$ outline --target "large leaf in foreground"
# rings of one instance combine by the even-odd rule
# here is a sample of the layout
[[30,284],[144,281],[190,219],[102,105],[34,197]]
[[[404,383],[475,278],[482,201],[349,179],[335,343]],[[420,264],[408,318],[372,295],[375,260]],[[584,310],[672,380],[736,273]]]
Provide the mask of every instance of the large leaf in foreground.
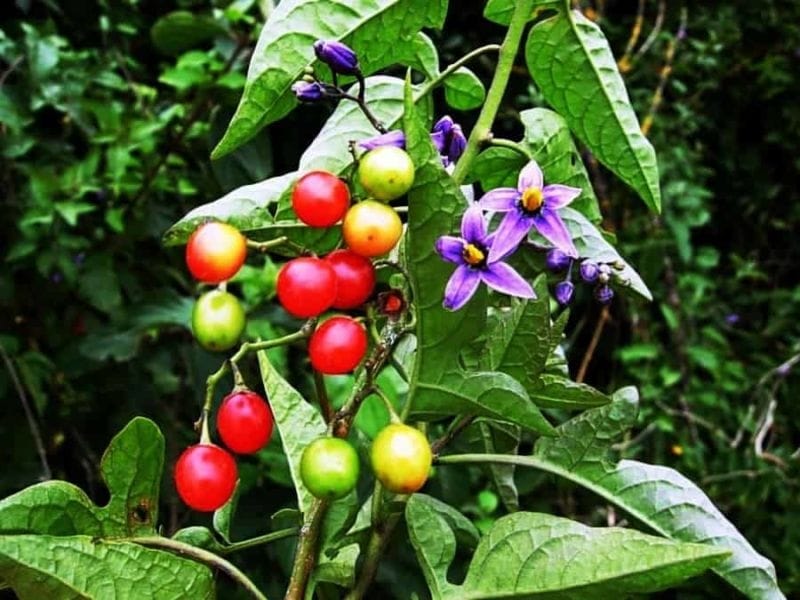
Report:
[[409,85],[406,94],[406,107],[404,123],[408,149],[416,167],[414,188],[409,192],[409,222],[405,242],[405,253],[417,311],[417,347],[408,400],[417,414],[439,415],[474,413],[516,423],[528,429],[549,435],[554,430],[530,400],[521,384],[506,374],[493,371],[466,372],[459,363],[459,352],[483,331],[486,320],[486,292],[481,288],[464,308],[454,312],[447,311],[441,306],[445,286],[454,266],[442,260],[434,250],[434,243],[439,236],[456,231],[467,202],[457,184],[443,168],[438,154],[432,145],[427,128],[419,118],[413,104]]
[[709,544],[730,551],[732,556],[714,568],[717,573],[752,599],[776,599],[784,598],[777,585],[775,570],[771,562],[758,553],[694,483],[673,469],[626,459],[614,464],[607,459],[610,445],[634,424],[637,411],[637,394],[631,387],[618,391],[612,404],[585,412],[560,426],[558,438],[538,440],[530,464],[564,477],[593,491],[624,510],[656,532],[676,540]]
[[303,76],[305,68],[317,64],[312,45],[316,39],[341,40],[358,52],[361,68],[366,75],[389,64],[397,58],[394,48],[409,41],[424,27],[440,28],[447,11],[447,0],[333,0],[324,4],[311,0],[284,0],[274,10],[263,28],[252,57],[242,98],[226,132],[212,154],[214,158],[223,156],[251,138],[264,126],[285,116],[297,103],[291,88],[292,84]]
[[567,122],[572,130],[590,149],[599,160],[637,192],[651,209],[659,212],[661,204],[658,169],[654,149],[642,133],[607,41],[600,29],[578,11],[561,11],[556,15],[535,25],[530,32],[525,51],[528,66],[537,85],[546,99]]
[[102,541],[90,536],[2,535],[0,539],[0,574],[13,589],[21,600],[62,599],[106,600],[112,598],[156,598],[160,600],[211,599],[215,596],[211,571],[202,564],[168,553],[131,543]]

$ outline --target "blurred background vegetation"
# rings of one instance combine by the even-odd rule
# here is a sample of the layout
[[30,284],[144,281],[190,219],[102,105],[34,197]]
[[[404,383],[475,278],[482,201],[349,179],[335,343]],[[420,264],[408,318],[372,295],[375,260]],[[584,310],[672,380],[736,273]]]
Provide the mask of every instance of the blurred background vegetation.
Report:
[[[0,498],[50,476],[72,480],[101,503],[106,493],[96,473],[100,455],[113,434],[136,414],[154,418],[166,435],[169,463],[192,441],[205,378],[222,360],[201,350],[193,341],[187,323],[197,289],[183,266],[182,248],[162,248],[159,239],[168,226],[192,208],[235,187],[294,169],[299,156],[332,107],[309,106],[272,126],[235,154],[213,163],[207,158],[237,103],[259,27],[273,5],[269,0],[7,0],[0,15],[0,257],[0,397],[2,404]],[[800,595],[800,379],[795,364],[800,358],[800,103],[800,4],[791,0],[687,3],[688,13],[673,1],[599,1],[578,3],[607,33],[641,118],[659,154],[665,210],[659,219],[647,214],[630,191],[585,156],[604,209],[604,227],[618,235],[621,253],[637,266],[655,295],[652,305],[620,297],[604,312],[583,289],[573,304],[566,347],[571,373],[605,390],[635,383],[643,393],[640,427],[619,448],[623,455],[674,466],[701,485],[758,550],[774,560],[784,592]],[[275,441],[258,456],[240,461],[243,495],[235,536],[252,536],[270,529],[263,516],[293,502],[286,466]],[[563,482],[535,473],[518,473],[522,507],[617,525],[625,518]],[[269,336],[293,326],[273,302],[275,266],[258,258],[237,277],[234,287],[250,308],[248,335]],[[481,19],[482,2],[469,1],[452,10],[443,35],[434,35],[445,63],[480,44],[499,40],[503,30]],[[480,470],[463,482],[441,470],[432,481],[481,526],[503,513],[497,498]],[[278,595],[289,552],[278,544],[237,557],[265,590]],[[540,102],[521,59],[496,132],[504,137],[520,136],[513,114]],[[378,580],[399,598],[420,583],[411,552],[400,538]],[[166,533],[207,518],[189,513],[177,500],[169,478],[164,479],[162,522]],[[284,351],[273,356],[300,390],[314,395],[304,354]],[[719,582],[709,577],[670,595],[717,598]],[[386,419],[381,406],[368,404],[359,419],[368,436]],[[476,115],[449,110],[438,97],[439,107],[468,128]],[[470,65],[487,82],[493,65],[488,60]],[[335,397],[348,389],[347,377],[331,382]],[[402,395],[403,383],[391,380],[384,387]]]

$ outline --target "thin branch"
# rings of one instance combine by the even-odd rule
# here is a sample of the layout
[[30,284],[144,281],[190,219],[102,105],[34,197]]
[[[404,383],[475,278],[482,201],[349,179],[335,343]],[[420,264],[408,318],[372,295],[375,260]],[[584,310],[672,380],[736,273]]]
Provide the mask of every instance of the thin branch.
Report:
[[313,374],[314,381],[317,398],[325,423],[330,423],[335,413],[327,393],[324,377],[320,372],[314,369]]
[[641,34],[644,18],[645,0],[638,0],[637,12],[625,49],[623,56],[618,61],[618,68],[623,74],[631,69],[631,57]]
[[451,425],[443,436],[436,440],[431,445],[431,451],[434,456],[438,455],[444,447],[445,447],[449,444],[468,427],[469,427],[478,416],[473,414],[471,415],[465,415],[461,417]]
[[15,369],[13,362],[6,351],[2,343],[0,343],[0,354],[2,354],[3,360],[8,371],[24,411],[42,466],[42,471],[41,481],[52,479],[52,472],[48,463],[46,451],[40,431],[23,386]]
[[655,22],[653,28],[633,58],[634,62],[643,56],[651,47],[657,38],[663,26],[666,9],[666,0],[660,0],[658,6],[658,10]]
[[1,89],[6,80],[18,67],[25,59],[25,55],[20,55],[10,63],[9,67],[0,75],[0,87]]
[[328,504],[327,500],[315,499],[301,529],[294,560],[290,581],[285,596],[285,600],[302,600],[305,596],[306,589],[310,575],[314,568],[317,558],[317,543]]
[[582,359],[575,381],[579,383],[584,381],[588,367],[593,357],[605,326],[610,319],[608,306],[604,306],[599,316],[591,339]]
[[242,550],[266,544],[298,535],[301,530],[297,527],[293,527],[280,530],[224,546],[220,551],[223,554],[228,554]]

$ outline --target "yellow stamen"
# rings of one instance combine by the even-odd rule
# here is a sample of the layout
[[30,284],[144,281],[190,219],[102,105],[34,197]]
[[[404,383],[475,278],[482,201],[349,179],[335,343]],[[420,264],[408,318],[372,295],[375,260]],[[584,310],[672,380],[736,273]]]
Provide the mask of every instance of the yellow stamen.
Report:
[[485,260],[485,256],[483,251],[476,246],[472,244],[465,244],[463,252],[463,257],[466,262],[470,265],[474,266],[480,264]]
[[522,207],[529,212],[534,212],[540,209],[543,203],[544,198],[542,189],[537,187],[528,187],[523,191],[521,199]]

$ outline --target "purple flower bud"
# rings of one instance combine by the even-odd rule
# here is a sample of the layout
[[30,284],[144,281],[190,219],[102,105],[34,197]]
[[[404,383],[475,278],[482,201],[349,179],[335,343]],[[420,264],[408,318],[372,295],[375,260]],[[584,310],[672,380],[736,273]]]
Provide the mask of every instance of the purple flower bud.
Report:
[[736,325],[740,320],[740,315],[736,313],[729,313],[731,314],[726,315],[724,320],[726,324],[731,325]]
[[579,269],[581,278],[588,283],[592,283],[597,280],[599,273],[599,268],[597,264],[587,260],[584,260],[581,264]]
[[313,102],[321,100],[325,95],[325,91],[322,85],[317,82],[310,83],[303,81],[298,81],[292,85],[292,89],[299,101],[308,102]]
[[572,259],[569,255],[559,249],[555,248],[548,251],[546,257],[546,265],[549,270],[553,272],[559,272],[569,267]]
[[574,284],[569,280],[557,283],[554,289],[556,300],[560,306],[565,306],[569,304],[572,298],[574,291]]
[[467,144],[467,140],[460,125],[454,124],[451,131],[450,141],[447,148],[447,156],[450,162],[456,162],[460,157],[462,155]]
[[607,285],[599,285],[594,291],[594,295],[596,300],[600,303],[605,305],[610,303],[614,296],[614,292],[612,288]]
[[403,131],[399,130],[394,130],[359,142],[359,146],[367,150],[371,150],[377,147],[389,145],[404,149],[405,149],[405,137]]
[[360,69],[356,53],[346,45],[340,42],[333,40],[317,40],[313,46],[317,58],[325,63],[336,73],[353,75],[359,73]]

